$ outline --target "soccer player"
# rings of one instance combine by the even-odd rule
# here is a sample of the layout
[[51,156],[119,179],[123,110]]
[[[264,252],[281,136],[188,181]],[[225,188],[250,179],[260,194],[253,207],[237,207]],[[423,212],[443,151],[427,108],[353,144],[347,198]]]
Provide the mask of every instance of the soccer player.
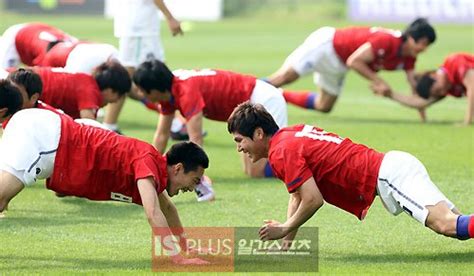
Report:
[[[24,188],[33,185],[37,179],[46,179],[46,188],[67,195],[82,197],[92,200],[114,200],[142,205],[151,227],[168,228],[176,235],[183,235],[183,228],[176,208],[170,198],[181,192],[192,191],[208,166],[208,157],[200,147],[190,141],[176,144],[163,156],[150,145],[135,139],[122,136],[110,131],[77,123],[70,118],[43,109],[27,109],[18,112],[11,118],[0,143],[1,154],[0,161],[0,211]],[[199,259],[184,259],[177,256],[173,261],[180,264],[196,263],[201,264],[206,262]]]
[[4,33],[0,40],[0,68],[16,67],[21,63],[30,66],[41,65],[46,53],[59,42],[74,42],[78,40],[76,38],[54,27],[41,23],[25,23],[11,26]]
[[131,84],[131,80],[125,68],[116,61],[108,61],[98,66],[94,71],[92,76],[82,73],[69,73],[57,68],[53,68],[35,67],[31,69],[19,69],[9,74],[9,78],[17,85],[24,96],[24,103],[23,108],[29,108],[37,106],[38,99],[39,100],[63,111],[74,119],[81,118],[96,119],[96,114],[98,109],[108,103],[117,101],[121,98],[130,90]]
[[[137,66],[143,62],[154,58],[164,62],[165,58],[164,53],[164,48],[162,44],[160,33],[160,17],[157,9],[159,9],[166,19],[169,28],[173,36],[183,34],[180,23],[172,14],[168,9],[163,0],[117,0],[113,3],[118,7],[114,16],[114,34],[119,40],[119,60],[127,69],[132,77]],[[113,131],[118,129],[117,121],[125,100],[125,97],[116,103],[110,104],[106,107],[106,112],[104,118],[104,125]],[[140,98],[133,87],[129,97],[136,99],[146,101],[146,99]],[[148,109],[154,105],[147,105]]]
[[249,155],[253,162],[267,157],[276,176],[284,182],[290,195],[287,220],[283,223],[271,220],[267,221],[259,232],[261,240],[273,240],[284,238],[284,244],[288,244],[295,237],[297,229],[317,212],[325,201],[354,215],[361,220],[365,217],[376,195],[379,195],[384,205],[390,213],[396,215],[404,211],[423,225],[440,234],[460,239],[474,238],[474,215],[461,215],[455,207],[438,189],[432,182],[423,164],[409,153],[398,151],[390,151],[385,154],[319,128],[308,125],[298,125],[280,129],[271,116],[263,106],[245,102],[237,107],[228,120],[228,131],[232,134],[238,150]]
[[[170,133],[170,129],[175,110],[179,110],[185,118],[190,140],[200,145],[203,145],[202,133],[203,117],[213,120],[225,122],[236,106],[241,103],[249,100],[264,105],[272,115],[279,126],[283,127],[287,125],[287,113],[286,102],[278,89],[267,83],[250,76],[227,71],[210,69],[196,70],[176,70],[171,72],[166,65],[158,60],[143,62],[137,69],[132,80],[151,102],[160,103],[161,113],[154,139],[153,144],[159,151],[165,149]],[[273,177],[270,167],[265,160],[252,164],[248,158],[244,156],[244,170],[250,177]]]
[[384,90],[389,90],[390,86],[376,73],[380,70],[405,70],[408,82],[415,92],[414,68],[416,57],[435,41],[436,37],[435,30],[425,19],[417,19],[409,25],[404,32],[376,27],[353,27],[338,29],[327,27],[320,28],[314,32],[295,50],[288,57],[281,68],[267,79],[268,82],[277,87],[294,82],[300,77],[314,72],[315,84],[320,85],[320,92],[316,93],[308,91],[303,92],[287,91],[283,94],[287,102],[306,108],[326,113],[331,111],[342,90],[345,77],[348,70],[352,69],[372,83],[377,83]]
[[458,98],[463,97],[467,97],[467,106],[463,122],[463,125],[469,125],[473,123],[474,109],[474,55],[467,53],[455,53],[448,56],[438,70],[424,73],[418,80],[416,88],[417,94],[413,95],[406,95],[393,92],[390,90],[385,92],[377,86],[372,87],[377,94],[383,95],[406,106],[416,108],[425,108],[443,99],[448,95]]

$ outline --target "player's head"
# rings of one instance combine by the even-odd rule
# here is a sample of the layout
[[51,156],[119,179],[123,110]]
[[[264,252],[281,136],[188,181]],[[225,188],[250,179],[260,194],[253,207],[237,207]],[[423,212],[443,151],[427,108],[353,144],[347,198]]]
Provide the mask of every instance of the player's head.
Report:
[[104,98],[105,103],[109,103],[118,101],[122,97],[128,92],[130,91],[132,85],[130,76],[128,72],[118,61],[114,60],[110,60],[103,63],[96,67],[93,73],[93,75],[101,91]]
[[424,51],[431,44],[435,42],[436,38],[436,33],[434,29],[425,18],[418,18],[409,25],[403,33],[404,44],[405,44],[409,52],[409,55],[415,57],[420,53]]
[[7,79],[11,81],[17,86],[23,98],[23,104],[22,108],[31,108],[35,107],[37,102],[41,95],[43,87],[43,84],[40,76],[31,69],[26,69],[20,68],[15,71],[10,73]]
[[423,73],[415,75],[416,85],[416,91],[419,96],[425,99],[432,97],[441,97],[445,95],[447,91],[445,86],[436,71],[428,71]]
[[184,192],[189,191],[193,191],[195,187],[200,181],[205,169],[209,167],[209,160],[207,155],[200,146],[192,142],[183,142],[174,144],[166,154],[168,171],[168,180],[167,191],[170,196],[174,196],[180,191]]
[[228,119],[228,132],[232,134],[237,145],[237,150],[248,154],[254,163],[255,162],[262,158],[266,158],[268,150],[268,144],[269,138],[273,136],[278,130],[279,128],[274,119],[262,105],[258,104],[253,104],[247,101],[237,106]]
[[170,93],[172,86],[173,78],[173,74],[169,68],[162,62],[156,59],[154,60],[146,61],[139,65],[133,75],[133,80],[136,85],[141,92],[144,93],[148,100],[153,102],[157,102],[165,99],[166,95]]
[[17,86],[14,85],[11,81],[7,80],[0,80],[0,122],[2,122],[9,117],[21,109],[23,104],[23,98]]

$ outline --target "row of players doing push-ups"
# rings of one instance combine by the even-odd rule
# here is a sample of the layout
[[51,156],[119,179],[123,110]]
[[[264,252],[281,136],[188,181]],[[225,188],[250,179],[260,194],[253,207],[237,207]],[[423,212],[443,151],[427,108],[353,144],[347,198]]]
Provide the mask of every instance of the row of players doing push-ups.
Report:
[[[411,103],[409,99],[416,99],[414,107],[423,107],[440,99],[448,93],[459,96],[466,94],[471,101],[472,93],[473,56],[468,54],[456,54],[446,60],[443,69],[426,76],[417,81],[413,72],[415,57],[435,40],[434,30],[423,20],[417,20],[410,25],[402,35],[382,29],[364,28],[353,28],[336,30],[329,28],[322,28],[311,35],[287,60],[281,70],[270,77],[267,81],[278,86],[290,82],[312,70],[320,75],[321,92],[317,95],[306,93],[297,94],[289,91],[282,92],[265,82],[250,76],[219,70],[180,70],[172,72],[162,63],[156,60],[148,61],[140,65],[132,76],[136,87],[153,107],[158,107],[153,103],[160,103],[159,111],[162,113],[153,144],[161,153],[165,148],[174,111],[178,110],[187,120],[190,139],[202,145],[202,118],[206,117],[212,119],[231,122],[233,117],[228,118],[236,106],[248,100],[251,104],[241,105],[240,109],[258,110],[258,119],[266,114],[258,104],[267,109],[277,128],[285,127],[287,118],[285,100],[323,111],[329,111],[342,87],[342,81],[345,75],[342,53],[347,55],[346,64],[359,72],[369,73],[363,75],[372,80],[371,87],[376,93],[390,97],[406,104]],[[435,188],[430,189],[417,185],[426,182],[428,186],[433,186],[422,166],[405,153],[393,153],[381,154],[341,138],[311,127],[294,128],[294,137],[324,143],[331,143],[335,151],[347,151],[339,145],[350,144],[371,152],[372,160],[359,160],[361,170],[372,171],[372,178],[348,171],[344,179],[332,178],[328,175],[320,173],[321,160],[309,153],[301,150],[293,152],[301,156],[287,159],[285,154],[285,159],[276,157],[273,160],[287,160],[289,167],[300,176],[294,178],[293,172],[286,172],[274,162],[267,160],[271,139],[276,130],[268,129],[267,123],[252,126],[246,131],[246,122],[236,129],[229,128],[239,146],[239,150],[248,153],[245,164],[246,172],[253,177],[273,174],[285,181],[292,197],[289,207],[293,215],[281,228],[277,222],[271,222],[263,227],[261,233],[263,238],[291,238],[291,233],[314,213],[321,205],[322,199],[362,218],[370,205],[377,190],[391,212],[396,213],[403,209],[408,211],[413,217],[439,233],[454,237],[463,238],[472,237],[473,219],[469,216],[461,216],[451,203]],[[70,124],[71,133],[64,135],[72,140],[79,139],[71,144],[92,143],[97,145],[97,156],[101,155],[121,147],[107,148],[105,144],[119,145],[123,141],[137,141],[132,139],[119,136],[94,128],[74,123],[63,115],[56,115],[61,123],[55,139],[51,138],[52,144],[45,146],[39,145],[40,151],[31,154],[35,157],[48,158],[47,154],[38,154],[42,152],[52,152],[53,158],[49,157],[50,175],[47,168],[36,168],[26,165],[31,157],[8,159],[11,154],[3,154],[6,165],[3,174],[5,181],[0,191],[3,206],[32,179],[43,177],[54,183],[54,173],[60,174],[68,178],[73,187],[58,187],[54,184],[47,184],[50,188],[66,195],[74,195],[103,200],[110,199],[115,194],[115,198],[137,203],[144,201],[142,194],[150,194],[138,190],[141,186],[149,192],[152,187],[154,194],[147,199],[152,199],[166,188],[170,195],[176,194],[177,190],[191,190],[195,184],[202,184],[197,178],[207,165],[203,158],[197,170],[186,168],[185,159],[175,163],[163,163],[161,174],[142,173],[142,168],[135,164],[121,161],[131,167],[125,169],[116,164],[118,171],[122,171],[128,175],[111,187],[105,187],[100,196],[89,195],[82,190],[87,189],[85,182],[99,183],[96,179],[112,177],[99,169],[93,172],[83,174],[83,182],[73,179],[81,171],[69,172],[71,168],[59,153],[62,145],[58,139],[62,137],[63,125]],[[55,75],[72,78],[67,83],[73,84],[72,76],[88,77],[94,95],[95,105],[79,109],[78,103],[68,102],[77,109],[70,116],[87,118],[92,114],[94,118],[97,108],[107,102],[113,102],[131,88],[132,82],[124,68],[105,54],[105,63],[93,66],[88,71],[92,76],[59,72],[55,69],[34,68],[30,70],[17,70],[12,72],[3,84],[4,88],[3,96],[7,97],[0,109],[0,117],[5,118],[10,117],[16,110],[14,96],[17,91],[21,96],[21,108],[47,106],[38,100],[46,90],[44,84]],[[413,88],[423,96],[402,96],[392,91],[388,85],[374,73],[379,69],[398,69],[401,64],[406,71],[408,79]],[[390,181],[391,169],[382,176],[383,161],[393,159],[398,161],[387,161],[389,168],[403,165],[389,162],[415,163],[425,177],[419,179],[409,173],[416,169],[399,170],[403,176],[404,182],[416,185],[394,184]],[[53,40],[47,43],[42,57],[35,60],[48,60],[45,56],[54,53],[55,49],[62,49],[66,61],[63,65],[67,64],[72,51],[66,50],[66,46],[77,44]],[[11,137],[22,137],[22,133],[16,133],[13,127],[6,127],[5,136],[2,142],[2,150],[13,149]],[[156,213],[147,211],[147,205],[156,209],[157,199],[150,205],[143,204],[151,223],[163,222],[162,218],[149,218]],[[348,46],[356,43],[351,44],[350,37],[358,37],[360,46],[351,51]],[[316,191],[303,189],[308,181],[316,181]],[[334,191],[336,187],[347,189],[347,193],[335,195]],[[348,187],[345,183],[347,181],[360,183],[361,187]],[[310,43],[320,35],[324,38],[325,43]],[[465,116],[472,120],[472,105],[470,104]],[[419,194],[426,189],[433,190],[425,198]],[[145,185],[135,185],[139,179],[149,179]],[[175,221],[174,214],[164,214],[167,220]],[[185,178],[191,170],[196,173],[191,180]],[[329,103],[331,107],[320,108],[319,103]],[[49,73],[50,78],[40,76],[43,70]],[[306,195],[314,196],[309,207]],[[17,49],[21,62],[30,64],[20,56],[21,50]],[[96,139],[90,138],[97,132],[103,134]],[[323,72],[332,64],[336,66],[329,72]],[[168,180],[159,179],[157,175],[169,176]],[[139,166],[149,166],[151,161],[145,161]],[[18,114],[34,113],[38,111],[29,110]],[[174,172],[180,181],[171,180]],[[44,111],[33,116],[41,118]],[[55,105],[67,111],[67,106]],[[129,155],[138,154],[144,154],[138,150]],[[122,150],[135,147],[124,145]],[[57,89],[64,94],[67,88]],[[74,131],[85,132],[83,137]],[[260,134],[259,139],[248,139]],[[89,47],[93,47],[94,43],[86,43]],[[170,202],[162,203],[168,208]],[[24,28],[36,24],[26,24]],[[308,158],[304,154],[308,154],[314,157]],[[19,129],[32,129],[20,126]],[[48,119],[54,115],[45,115]],[[338,44],[341,39],[347,40]],[[14,48],[18,47],[15,40]],[[46,28],[51,27],[38,24]],[[345,167],[343,161],[340,166]],[[39,119],[30,119],[35,122]],[[314,162],[310,164],[307,160]]]

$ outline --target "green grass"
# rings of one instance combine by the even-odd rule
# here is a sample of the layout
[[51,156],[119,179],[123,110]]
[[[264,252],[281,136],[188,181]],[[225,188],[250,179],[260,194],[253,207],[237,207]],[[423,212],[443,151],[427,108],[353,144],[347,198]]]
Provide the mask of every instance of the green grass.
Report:
[[[100,203],[73,198],[58,199],[40,184],[25,190],[12,201],[7,218],[0,220],[0,273],[49,273],[62,274],[66,272],[97,273],[143,273],[150,272],[150,230],[141,207],[111,202]],[[474,160],[473,127],[458,128],[453,124],[462,120],[465,108],[465,100],[447,99],[428,110],[429,124],[420,124],[416,112],[372,95],[365,80],[353,73],[349,73],[344,91],[332,113],[327,115],[289,107],[289,122],[314,124],[382,151],[395,149],[407,151],[418,157],[426,166],[437,186],[464,212],[474,212],[473,183]],[[436,235],[404,214],[394,218],[385,211],[377,198],[365,221],[360,222],[353,216],[327,204],[305,225],[319,227],[320,255],[319,269],[321,273],[420,274],[471,274],[474,269],[474,245],[472,241],[462,242]],[[301,7],[292,13],[279,10],[260,11],[214,23],[193,23],[193,30],[178,38],[171,38],[163,25],[163,35],[167,59],[171,68],[193,68],[204,67],[228,69],[264,77],[278,68],[286,56],[315,29],[323,25],[344,26],[352,23],[320,16],[311,4],[307,9]],[[205,127],[209,134],[205,141],[205,148],[212,160],[207,174],[214,180],[217,200],[209,204],[197,204],[192,194],[184,194],[174,199],[185,226],[260,226],[264,219],[284,220],[288,196],[283,184],[276,180],[252,180],[244,176],[240,168],[240,160],[224,123],[205,121]],[[55,25],[81,38],[117,44],[112,34],[112,21],[94,17],[25,16],[1,13],[0,31],[12,24],[27,21],[41,21]],[[438,25],[438,42],[419,58],[417,69],[430,69],[440,64],[447,53],[458,51],[474,52],[473,26]],[[120,120],[121,127],[127,135],[151,141],[157,118],[156,114],[148,111],[138,104],[128,101]],[[408,90],[403,73],[382,73],[392,86],[399,90]],[[314,89],[311,78],[307,76],[289,87],[297,89]],[[394,28],[403,28],[403,25],[389,25]]]

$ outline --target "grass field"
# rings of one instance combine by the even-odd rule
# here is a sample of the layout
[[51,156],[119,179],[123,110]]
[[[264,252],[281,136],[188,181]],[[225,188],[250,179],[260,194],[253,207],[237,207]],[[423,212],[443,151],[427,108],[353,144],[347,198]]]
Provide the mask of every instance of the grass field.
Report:
[[[40,184],[25,190],[12,201],[6,218],[0,220],[0,273],[49,273],[62,274],[66,272],[103,273],[150,273],[150,229],[141,207],[111,202],[93,202],[75,198],[58,199]],[[372,95],[365,80],[353,73],[349,73],[344,92],[332,113],[327,115],[289,107],[289,122],[314,124],[382,151],[397,149],[412,153],[424,163],[437,186],[464,212],[474,212],[474,156],[473,127],[458,127],[453,124],[462,120],[465,108],[465,99],[447,99],[428,110],[429,123],[420,124],[417,112]],[[353,216],[327,204],[305,225],[319,227],[320,254],[319,269],[321,273],[370,274],[472,274],[474,270],[474,245],[472,241],[462,242],[436,235],[404,214],[393,218],[383,207],[377,198],[365,221],[360,222]],[[236,17],[213,23],[193,23],[193,28],[182,37],[171,38],[165,25],[162,30],[168,64],[172,69],[205,67],[228,69],[264,77],[273,72],[290,52],[313,30],[323,25],[344,26],[354,23],[334,19],[319,10],[317,6],[309,6],[288,14],[283,11],[261,11],[242,17]],[[217,198],[215,202],[198,204],[190,192],[174,199],[185,226],[260,226],[265,219],[285,220],[288,195],[283,184],[276,180],[250,180],[241,172],[239,156],[224,123],[205,121],[205,128],[209,133],[205,140],[205,148],[212,160],[207,173],[214,181]],[[18,15],[0,12],[0,31],[17,22],[40,21],[52,24],[80,38],[118,44],[112,33],[112,21],[94,17],[44,16]],[[438,41],[418,60],[417,69],[429,69],[438,66],[447,54],[456,51],[474,52],[474,31],[472,26],[437,25]],[[137,103],[128,101],[119,123],[126,135],[151,141],[158,115],[148,111]],[[401,91],[408,89],[403,73],[382,73],[392,86]],[[310,76],[289,87],[297,89],[315,89]],[[394,28],[403,28],[403,25],[389,25]]]

